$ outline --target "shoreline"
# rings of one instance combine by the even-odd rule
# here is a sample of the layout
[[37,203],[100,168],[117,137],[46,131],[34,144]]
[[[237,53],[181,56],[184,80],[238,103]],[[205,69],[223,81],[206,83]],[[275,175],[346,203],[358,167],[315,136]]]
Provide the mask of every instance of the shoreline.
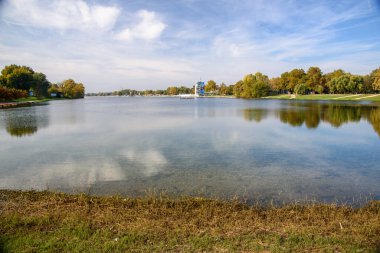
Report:
[[71,194],[31,191],[0,190],[0,252],[17,252],[21,250],[28,252],[50,251],[71,252],[124,252],[128,251],[139,252],[195,252],[229,252],[234,251],[265,252],[307,252],[311,251],[344,252],[377,252],[380,248],[380,201],[373,201],[362,207],[356,208],[341,205],[316,203],[304,205],[292,204],[276,207],[268,207],[248,206],[236,201],[224,201],[195,197],[184,197],[172,199],[164,196],[150,196],[142,198],[125,198],[119,195],[109,196],[91,196],[83,194]]
[[307,101],[354,101],[361,102],[359,101],[374,102],[379,102],[380,100],[380,94],[324,94],[304,95],[300,95],[294,96],[286,94],[281,94],[283,95],[276,95],[264,97],[262,97],[262,99],[283,100]]
[[54,99],[47,98],[43,98],[39,99],[35,97],[28,97],[30,98],[16,99],[18,100],[8,101],[0,101],[0,109],[4,109],[20,107],[24,107],[36,105],[41,103],[46,102],[53,100]]
[[[196,97],[199,98],[219,98],[234,99],[257,100],[283,100],[306,101],[354,101],[361,102],[359,101],[374,102],[380,102],[380,94],[322,94],[306,95],[302,95],[294,96],[286,94],[280,95],[275,95],[257,98],[238,98],[234,96],[226,96],[220,95],[208,96]],[[159,98],[180,98],[180,95],[152,95],[144,96],[146,95],[134,96],[122,96],[113,95],[109,96],[86,96],[87,98],[94,97],[102,97],[100,98],[109,97],[138,97]]]
[[26,101],[24,102],[0,102],[0,109],[4,109],[20,107],[24,107],[31,106],[36,103],[38,103],[39,102],[31,101]]

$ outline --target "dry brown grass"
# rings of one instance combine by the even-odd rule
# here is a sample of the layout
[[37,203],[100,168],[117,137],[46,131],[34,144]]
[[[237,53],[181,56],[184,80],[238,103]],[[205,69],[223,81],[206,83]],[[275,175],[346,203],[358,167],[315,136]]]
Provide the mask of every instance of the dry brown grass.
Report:
[[346,206],[320,204],[290,205],[279,207],[250,207],[235,201],[220,201],[193,197],[172,199],[161,196],[155,196],[143,198],[124,198],[120,196],[102,197],[45,192],[0,190],[0,252],[145,252],[149,251],[196,252],[208,251],[221,252],[264,252],[380,252],[380,201],[374,201],[363,207],[356,209]]

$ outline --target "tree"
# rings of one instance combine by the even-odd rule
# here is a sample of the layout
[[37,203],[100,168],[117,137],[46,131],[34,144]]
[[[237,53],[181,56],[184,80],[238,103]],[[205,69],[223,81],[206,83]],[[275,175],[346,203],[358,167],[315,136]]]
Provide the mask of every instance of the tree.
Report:
[[337,77],[334,78],[328,82],[328,86],[330,91],[330,93],[336,94],[342,93],[346,93],[346,89],[345,88],[348,84],[350,80],[350,75],[348,74],[347,74]]
[[289,72],[285,72],[281,74],[279,82],[280,82],[279,85],[281,88],[282,89],[284,90],[288,90],[289,82]]
[[234,85],[233,84],[228,86],[228,90],[227,95],[234,95]]
[[241,96],[241,95],[243,88],[243,82],[244,81],[240,80],[233,86],[233,95],[238,98],[242,97]]
[[329,83],[334,79],[337,78],[346,74],[342,69],[337,69],[339,70],[335,70],[332,72],[328,73],[323,76],[324,81],[325,85],[329,90],[329,93],[336,93],[329,88],[333,85]]
[[267,76],[259,72],[255,73],[257,74],[250,74],[245,76],[242,81],[242,85],[241,90],[240,97],[245,98],[257,98],[262,97],[268,95],[270,89],[269,80]]
[[318,90],[318,86],[323,86],[323,77],[321,69],[318,67],[310,67],[307,72],[306,75],[306,81],[305,83],[308,89],[320,93],[320,87]]
[[243,98],[252,98],[252,90],[255,80],[255,78],[253,74],[249,74],[245,76],[242,81],[243,81],[241,96]]
[[294,89],[295,93],[298,95],[303,95],[307,94],[308,88],[306,84],[300,83],[302,84],[297,84]]
[[279,93],[284,93],[284,90],[286,90],[286,88],[287,87],[283,86],[283,82],[281,81],[281,77],[276,77],[269,80],[269,82],[272,90],[273,90]]
[[362,92],[365,93],[371,93],[373,92],[373,88],[372,83],[373,85],[373,80],[370,75],[367,75],[363,76],[363,78],[364,80]]
[[36,97],[47,97],[48,95],[48,91],[50,84],[50,82],[46,79],[46,75],[42,73],[34,73],[33,76],[32,88]]
[[33,81],[33,77],[34,71],[30,68],[26,66],[21,66],[13,64],[8,66],[7,66],[1,71],[0,84],[3,86],[10,88],[20,89],[28,91],[32,87]]
[[68,79],[64,81],[59,85],[59,86],[64,97],[69,98],[82,98],[84,97],[85,89],[83,84],[81,83],[77,83],[72,79]]
[[347,91],[350,93],[362,93],[364,90],[364,80],[363,76],[357,75],[351,75],[350,78],[349,85],[348,83]]
[[51,84],[49,88],[48,89],[48,93],[51,94],[53,93],[57,94],[62,92],[61,89],[58,84]]
[[293,92],[296,85],[299,84],[304,83],[306,78],[306,75],[304,70],[302,69],[293,69],[288,75],[288,80],[287,89],[291,92]]
[[226,84],[222,83],[219,88],[219,94],[222,95],[228,95],[228,88]]
[[179,93],[178,88],[174,86],[170,86],[172,87],[168,87],[167,90],[167,94],[170,95],[178,95]]
[[379,92],[380,90],[380,68],[373,70],[370,75],[372,82],[372,89],[377,92]]
[[209,80],[205,86],[205,91],[208,92],[216,91],[217,87],[216,82],[212,80]]
[[363,91],[364,83],[364,78],[361,76],[348,74],[344,74],[344,75],[337,77],[333,79],[328,83],[330,92],[333,93],[359,93]]

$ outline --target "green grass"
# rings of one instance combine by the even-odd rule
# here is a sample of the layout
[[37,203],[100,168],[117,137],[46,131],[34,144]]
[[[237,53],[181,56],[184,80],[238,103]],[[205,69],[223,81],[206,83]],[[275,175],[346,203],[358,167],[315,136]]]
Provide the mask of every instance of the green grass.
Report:
[[[369,96],[376,95],[374,94],[362,94],[358,95],[354,94],[324,94],[304,95],[298,95],[293,98],[290,95],[286,94],[281,94],[283,95],[278,95],[265,97],[263,98],[270,99],[282,99],[303,100],[323,100],[344,101],[380,101],[380,94],[378,94],[378,96],[368,98],[364,98]],[[359,98],[363,98],[363,99],[357,99]]]
[[49,101],[52,99],[48,98],[42,98],[32,97],[29,97],[25,98],[15,99],[8,102],[42,102]]
[[318,204],[302,205],[298,204],[274,207],[247,206],[235,201],[221,201],[193,197],[169,198],[162,196],[154,196],[143,198],[124,198],[120,196],[100,197],[84,195],[70,195],[58,193],[29,191],[25,192],[17,191],[0,190],[0,252],[245,252],[258,252],[262,251],[277,252],[378,252],[380,248],[380,202],[372,202],[365,206],[357,209],[345,206]]

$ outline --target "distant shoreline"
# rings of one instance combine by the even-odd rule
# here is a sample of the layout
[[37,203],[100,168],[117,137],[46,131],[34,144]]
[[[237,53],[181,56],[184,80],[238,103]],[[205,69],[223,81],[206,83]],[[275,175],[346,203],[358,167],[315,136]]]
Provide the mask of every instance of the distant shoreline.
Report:
[[[276,95],[258,98],[247,99],[250,100],[268,99],[275,100],[285,100],[308,101],[356,101],[358,102],[363,101],[376,102],[380,102],[380,94],[330,94],[300,95],[296,96],[285,94],[281,95]],[[34,105],[39,103],[44,102],[55,100],[61,100],[65,98],[58,99],[54,98],[46,99],[26,98],[19,101],[12,101],[0,102],[0,109],[4,109],[20,107],[25,107]],[[84,96],[87,97],[147,97],[162,98],[166,97],[175,98],[180,98],[180,95],[152,95],[144,96],[146,95],[132,96],[118,96],[113,95],[109,96]],[[210,96],[196,97],[199,98],[224,98],[231,99],[238,98],[232,96],[213,95],[215,96]]]
[[[225,96],[221,95],[205,96],[201,96],[196,98],[227,98],[231,99],[232,98],[248,100],[273,99],[271,100],[296,100],[319,101],[359,101],[357,102],[363,101],[367,101],[380,102],[380,94],[324,94],[302,95],[296,95],[283,94],[279,95],[275,95],[258,98],[252,98],[248,99],[244,98],[237,98],[234,96]],[[163,98],[167,97],[174,98],[180,98],[181,93],[180,95],[147,95],[125,96],[112,95],[108,96],[93,96],[95,95],[87,96],[85,97],[151,97],[158,98],[162,97]]]

